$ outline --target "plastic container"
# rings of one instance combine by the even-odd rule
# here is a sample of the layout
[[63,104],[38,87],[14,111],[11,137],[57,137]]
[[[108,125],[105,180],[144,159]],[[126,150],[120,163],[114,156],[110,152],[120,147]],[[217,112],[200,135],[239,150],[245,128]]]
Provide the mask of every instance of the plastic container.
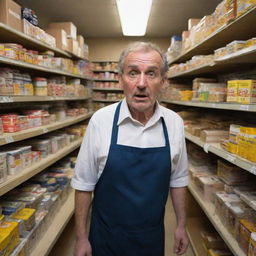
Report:
[[33,82],[34,82],[34,94],[38,96],[46,96],[48,95],[47,84],[47,79],[42,77],[38,77],[36,78],[35,78]]

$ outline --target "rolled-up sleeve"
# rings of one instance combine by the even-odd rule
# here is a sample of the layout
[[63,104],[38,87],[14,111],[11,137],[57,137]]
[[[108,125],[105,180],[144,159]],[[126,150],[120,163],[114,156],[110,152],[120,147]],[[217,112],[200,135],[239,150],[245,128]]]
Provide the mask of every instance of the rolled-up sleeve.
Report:
[[176,127],[176,135],[174,140],[175,142],[172,147],[172,150],[174,155],[172,161],[172,169],[171,174],[170,187],[183,187],[188,185],[188,180],[189,182],[188,175],[188,163],[186,145],[185,140],[184,127],[182,119],[180,119],[178,123],[178,127]]
[[71,183],[71,185],[74,189],[84,191],[93,191],[98,178],[97,177],[97,162],[96,158],[97,146],[97,135],[96,137],[97,132],[96,128],[91,119],[88,125],[85,136],[84,136],[77,159],[73,177]]

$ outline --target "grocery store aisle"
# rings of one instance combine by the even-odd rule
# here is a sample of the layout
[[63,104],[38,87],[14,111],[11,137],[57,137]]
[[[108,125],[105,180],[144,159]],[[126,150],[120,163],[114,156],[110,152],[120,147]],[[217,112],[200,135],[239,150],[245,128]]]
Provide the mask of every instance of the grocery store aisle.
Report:
[[[75,238],[74,227],[74,218],[71,218],[71,219],[67,226],[64,230],[58,241],[53,248],[49,256],[54,256],[58,255],[65,256],[72,256],[73,254],[73,250]],[[175,216],[172,207],[170,198],[169,198],[167,203],[166,212],[165,222],[166,230],[166,243],[165,256],[175,256],[172,249],[173,245],[173,231],[175,227]],[[189,248],[187,252],[184,256],[194,256],[194,254],[191,248]]]

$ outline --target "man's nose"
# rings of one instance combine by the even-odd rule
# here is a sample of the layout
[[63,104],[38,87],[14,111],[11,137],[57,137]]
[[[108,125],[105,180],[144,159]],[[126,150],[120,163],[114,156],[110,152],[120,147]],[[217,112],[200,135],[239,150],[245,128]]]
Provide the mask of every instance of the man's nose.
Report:
[[147,82],[146,75],[142,73],[139,75],[137,86],[140,88],[143,88],[147,86]]

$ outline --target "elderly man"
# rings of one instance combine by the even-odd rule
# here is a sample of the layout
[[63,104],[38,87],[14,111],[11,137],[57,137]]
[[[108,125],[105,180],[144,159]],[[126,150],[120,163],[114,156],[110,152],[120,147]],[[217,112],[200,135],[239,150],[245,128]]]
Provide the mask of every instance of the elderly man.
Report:
[[[159,105],[157,98],[166,80],[167,64],[166,59],[157,46],[150,43],[137,42],[130,45],[122,52],[119,62],[119,81],[124,91],[125,99],[118,103],[103,108],[97,111],[91,119],[79,153],[72,185],[76,189],[75,202],[76,236],[75,256],[164,256],[164,217],[165,207],[169,191],[171,196],[177,220],[177,224],[174,235],[175,239],[174,252],[179,255],[184,254],[188,246],[188,240],[185,228],[186,223],[185,202],[186,187],[188,182],[187,173],[187,159],[184,135],[183,123],[180,117],[172,111]],[[92,212],[89,236],[88,237],[86,224],[91,201],[92,190],[94,194],[92,205]]]

